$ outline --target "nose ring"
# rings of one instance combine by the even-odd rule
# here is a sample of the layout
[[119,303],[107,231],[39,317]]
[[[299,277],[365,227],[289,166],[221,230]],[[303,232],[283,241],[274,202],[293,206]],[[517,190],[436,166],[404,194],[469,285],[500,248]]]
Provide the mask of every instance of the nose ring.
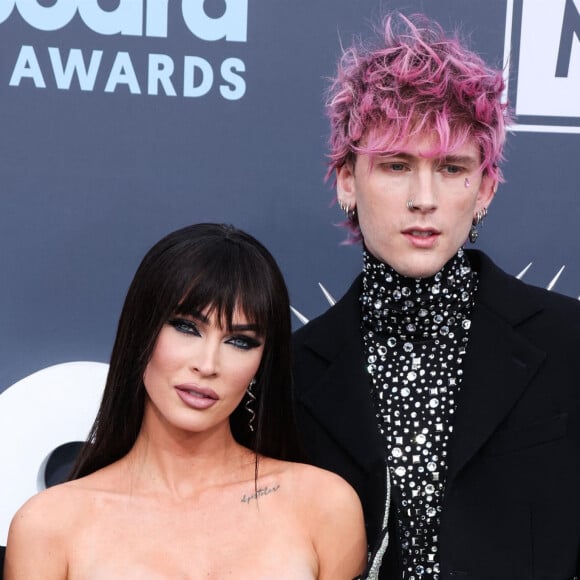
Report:
[[417,209],[414,205],[414,201],[413,199],[409,199],[406,203],[406,207],[411,211]]

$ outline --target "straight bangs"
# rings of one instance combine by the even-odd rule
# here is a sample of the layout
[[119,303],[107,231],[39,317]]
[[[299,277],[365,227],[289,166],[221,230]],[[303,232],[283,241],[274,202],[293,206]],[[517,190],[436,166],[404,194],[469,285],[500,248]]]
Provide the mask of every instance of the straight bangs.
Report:
[[265,271],[262,257],[250,247],[233,243],[226,239],[216,243],[212,248],[211,255],[204,251],[204,261],[193,264],[188,287],[175,307],[174,312],[183,315],[215,315],[218,325],[224,329],[229,329],[239,322],[236,318],[243,315],[247,324],[255,327],[255,331],[263,338],[268,338],[269,322],[272,317],[271,282]]

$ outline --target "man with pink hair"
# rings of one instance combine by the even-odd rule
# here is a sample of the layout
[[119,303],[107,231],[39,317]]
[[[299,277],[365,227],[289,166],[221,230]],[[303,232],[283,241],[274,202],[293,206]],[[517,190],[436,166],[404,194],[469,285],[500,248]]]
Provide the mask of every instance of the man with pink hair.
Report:
[[580,306],[577,301],[526,285],[503,272],[482,252],[462,248],[468,238],[473,243],[502,177],[500,169],[508,112],[501,98],[504,87],[501,71],[490,68],[477,55],[422,17],[387,17],[379,47],[353,46],[344,52],[328,95],[328,114],[331,124],[329,175],[336,177],[337,196],[351,240],[363,242],[363,271],[337,305],[295,333],[294,367],[299,421],[312,462],[343,475],[359,493],[364,507],[370,548],[369,578],[418,580],[515,580],[519,579],[570,580],[580,575],[580,366],[575,353],[580,343]]

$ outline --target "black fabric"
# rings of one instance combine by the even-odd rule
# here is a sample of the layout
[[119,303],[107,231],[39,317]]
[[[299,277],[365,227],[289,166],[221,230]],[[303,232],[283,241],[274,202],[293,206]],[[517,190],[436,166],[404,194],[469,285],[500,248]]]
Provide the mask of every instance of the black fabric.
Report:
[[447,446],[452,433],[456,402],[462,381],[462,363],[468,342],[470,319],[477,288],[477,275],[471,267],[464,250],[460,250],[435,276],[419,279],[412,279],[402,276],[364,250],[363,291],[360,297],[364,351],[372,386],[371,394],[377,413],[377,424],[385,443],[392,484],[391,497],[397,513],[402,564],[407,577],[413,578],[419,569],[420,580],[437,580],[439,576],[438,536],[447,469]]
[[[440,538],[441,580],[569,580],[579,575],[580,533],[580,318],[579,302],[523,283],[499,270],[482,252],[469,251],[469,260],[480,276],[478,295],[472,317],[470,344],[464,365],[464,380],[455,418],[454,435],[449,447],[447,487],[443,503]],[[358,299],[361,289],[360,276],[336,305],[298,331],[294,338],[294,371],[299,421],[312,463],[339,473],[357,490],[363,504],[369,541],[372,545],[379,536],[385,503],[384,448],[376,425],[370,395],[370,381],[365,371]],[[381,578],[399,578],[395,533],[391,533],[391,545]]]
[[4,546],[0,546],[0,580],[4,579],[3,578],[4,561],[5,555],[5,548]]

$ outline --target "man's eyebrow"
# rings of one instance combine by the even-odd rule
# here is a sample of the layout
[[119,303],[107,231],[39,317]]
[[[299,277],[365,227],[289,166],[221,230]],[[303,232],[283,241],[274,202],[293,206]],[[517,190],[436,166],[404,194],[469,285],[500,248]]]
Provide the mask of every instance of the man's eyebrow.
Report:
[[[439,159],[439,163],[474,166],[479,164],[478,160],[473,155],[459,155],[449,154],[447,155],[442,155]],[[376,155],[376,159],[387,159],[394,158],[406,161],[412,160],[417,158],[417,156],[403,151],[397,152],[380,153]],[[433,157],[437,159],[437,156]]]
[[442,163],[452,164],[467,165],[478,165],[476,158],[470,155],[457,155],[449,154],[451,155],[446,155],[441,158]]
[[399,152],[395,151],[391,152],[380,153],[376,154],[376,158],[380,159],[383,158],[387,159],[388,158],[394,158],[406,160],[410,160],[415,158],[415,156],[409,153],[403,152]]

